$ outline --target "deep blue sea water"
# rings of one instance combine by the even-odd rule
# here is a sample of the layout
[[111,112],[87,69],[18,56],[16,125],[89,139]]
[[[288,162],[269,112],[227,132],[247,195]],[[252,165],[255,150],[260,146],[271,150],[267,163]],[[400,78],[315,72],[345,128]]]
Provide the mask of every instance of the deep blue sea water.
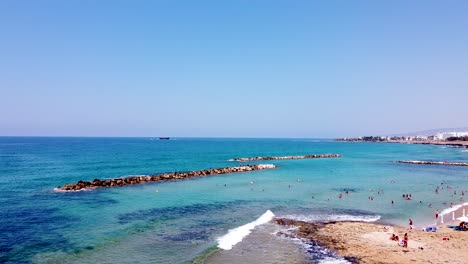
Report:
[[[391,161],[402,159],[468,161],[468,154],[464,149],[427,145],[337,142],[326,140],[300,139],[209,139],[179,138],[168,140],[153,140],[149,138],[64,138],[0,137],[0,263],[183,263],[191,260],[216,243],[216,239],[236,227],[252,221],[269,209],[279,216],[295,216],[307,219],[326,219],[331,216],[380,217],[380,221],[403,225],[412,217],[418,227],[431,223],[434,210],[446,208],[451,202],[458,203],[459,195],[453,195],[453,190],[468,190],[468,169],[464,167],[426,166],[398,164]],[[343,158],[273,161],[255,163],[271,163],[281,166],[277,169],[215,176],[187,180],[146,184],[71,193],[55,192],[54,187],[80,180],[88,180],[176,171],[185,171],[238,165],[228,159],[239,157],[296,155],[334,153],[342,154]],[[433,190],[442,182],[454,187],[437,195]],[[407,201],[400,198],[403,193],[412,193],[413,200]],[[347,188],[351,193],[340,200],[337,196]]]

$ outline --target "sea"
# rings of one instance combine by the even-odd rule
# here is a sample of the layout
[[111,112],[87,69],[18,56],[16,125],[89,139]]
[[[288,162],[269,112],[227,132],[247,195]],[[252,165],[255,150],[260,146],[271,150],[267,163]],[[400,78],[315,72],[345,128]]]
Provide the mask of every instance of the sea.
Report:
[[[459,205],[462,191],[468,190],[468,167],[400,164],[395,160],[427,160],[468,162],[468,154],[464,149],[445,146],[383,143],[341,142],[325,139],[248,139],[226,138],[172,138],[166,141],[155,138],[7,137],[0,137],[0,263],[350,263],[314,242],[278,235],[286,227],[279,227],[269,220],[277,216],[307,221],[370,221],[407,226],[410,217],[418,229],[434,223],[434,211],[447,209],[451,203]],[[101,179],[179,171],[188,171],[240,165],[231,158],[243,157],[299,155],[337,153],[342,158],[257,161],[247,164],[276,164],[279,168],[251,172],[217,175],[178,181],[160,182],[75,192],[58,192],[55,187],[81,180]],[[434,190],[442,184],[450,187],[439,190],[439,195]],[[412,200],[403,199],[402,194],[411,194]]]

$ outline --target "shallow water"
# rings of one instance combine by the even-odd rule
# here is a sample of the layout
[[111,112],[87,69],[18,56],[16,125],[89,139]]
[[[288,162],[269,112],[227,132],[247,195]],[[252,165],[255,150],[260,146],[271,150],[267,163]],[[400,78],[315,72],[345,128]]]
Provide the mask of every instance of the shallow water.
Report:
[[[152,140],[148,138],[14,138],[2,137],[0,141],[0,207],[0,262],[15,263],[123,263],[132,262],[181,263],[189,261],[216,244],[217,239],[232,229],[255,220],[267,210],[271,210],[278,216],[288,215],[314,220],[340,216],[344,218],[355,217],[380,217],[380,221],[405,225],[410,217],[418,227],[431,223],[435,209],[442,210],[452,202],[457,205],[461,190],[468,190],[468,169],[464,167],[428,166],[397,164],[391,161],[402,159],[468,161],[468,156],[462,149],[438,146],[393,144],[334,142],[325,140],[275,139],[197,139],[179,138],[167,141]],[[279,165],[279,169],[207,177],[189,180],[147,184],[72,193],[53,192],[55,186],[78,181],[175,171],[194,170],[237,165],[227,160],[236,157],[300,155],[334,153],[342,154],[344,158],[272,161],[250,163],[273,163]],[[439,195],[433,191],[442,182],[454,187],[450,190],[442,189]],[[408,201],[400,198],[403,193],[411,193],[414,200]],[[344,198],[337,198],[341,192]]]

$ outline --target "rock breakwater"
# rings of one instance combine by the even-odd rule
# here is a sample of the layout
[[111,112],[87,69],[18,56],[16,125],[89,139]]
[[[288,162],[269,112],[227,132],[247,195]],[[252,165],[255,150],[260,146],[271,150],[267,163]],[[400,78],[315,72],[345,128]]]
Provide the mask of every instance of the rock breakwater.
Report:
[[435,165],[454,166],[468,166],[468,163],[464,162],[456,162],[438,161],[428,161],[410,160],[400,160],[395,162],[399,163],[410,164],[429,165]]
[[312,155],[307,155],[287,156],[266,157],[257,157],[239,158],[235,158],[231,160],[233,161],[244,162],[255,161],[276,160],[282,160],[301,159],[305,159],[326,158],[338,158],[342,156],[338,154],[310,154]]
[[260,170],[277,168],[277,166],[272,164],[259,164],[257,165],[249,165],[230,167],[218,168],[187,172],[180,172],[157,174],[152,175],[134,176],[119,178],[99,180],[101,179],[95,179],[92,181],[80,181],[62,186],[57,187],[57,190],[62,191],[77,191],[90,189],[115,187],[128,185],[139,184],[143,183],[185,179],[212,175],[216,175],[252,171]]

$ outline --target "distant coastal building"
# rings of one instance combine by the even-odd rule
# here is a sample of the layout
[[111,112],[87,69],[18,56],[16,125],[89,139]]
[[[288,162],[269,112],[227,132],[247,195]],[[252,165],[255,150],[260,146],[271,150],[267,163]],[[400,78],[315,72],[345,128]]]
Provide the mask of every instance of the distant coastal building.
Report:
[[435,138],[439,140],[445,140],[450,137],[464,137],[468,136],[468,132],[443,132],[435,135]]
[[468,131],[461,131],[459,132],[440,132],[435,135],[426,135],[404,136],[368,136],[352,138],[344,138],[336,139],[339,141],[351,141],[374,142],[408,142],[406,143],[437,141],[453,141],[455,140],[468,141]]

